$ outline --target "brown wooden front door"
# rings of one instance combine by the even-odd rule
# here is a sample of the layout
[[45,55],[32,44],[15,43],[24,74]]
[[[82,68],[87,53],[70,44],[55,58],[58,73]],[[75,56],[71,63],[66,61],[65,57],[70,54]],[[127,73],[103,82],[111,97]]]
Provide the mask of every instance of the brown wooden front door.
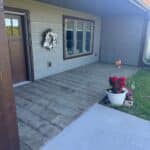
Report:
[[5,27],[8,39],[8,43],[10,55],[11,68],[12,74],[13,83],[17,83],[28,80],[27,79],[27,71],[26,67],[25,52],[24,47],[23,34],[22,17],[18,15],[10,14],[5,14]]

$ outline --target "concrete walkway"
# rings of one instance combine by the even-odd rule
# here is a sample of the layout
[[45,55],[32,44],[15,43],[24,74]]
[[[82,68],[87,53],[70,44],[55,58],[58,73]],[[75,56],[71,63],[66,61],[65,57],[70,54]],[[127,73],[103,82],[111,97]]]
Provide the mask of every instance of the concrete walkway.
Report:
[[91,108],[84,114],[70,125],[62,132],[56,137],[52,140],[45,144],[46,145],[41,148],[41,150],[148,150],[150,146],[150,122],[130,115],[113,109],[109,108],[96,104]]

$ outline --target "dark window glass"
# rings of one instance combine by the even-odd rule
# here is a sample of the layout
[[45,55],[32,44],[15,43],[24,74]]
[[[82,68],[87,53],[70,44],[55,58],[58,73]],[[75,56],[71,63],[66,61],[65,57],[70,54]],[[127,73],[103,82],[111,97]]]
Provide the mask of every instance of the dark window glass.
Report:
[[73,40],[73,31],[67,31],[67,40]]
[[91,33],[90,32],[86,32],[86,40],[85,47],[86,51],[90,51],[91,47]]
[[77,31],[77,48],[79,51],[80,52],[84,51],[83,50],[83,32],[81,31]]
[[73,54],[73,48],[74,42],[73,41],[74,37],[73,39],[74,35],[73,31],[66,31],[66,39],[67,37],[66,41],[67,39],[66,43],[67,41],[67,46],[68,54],[71,54],[69,55]]

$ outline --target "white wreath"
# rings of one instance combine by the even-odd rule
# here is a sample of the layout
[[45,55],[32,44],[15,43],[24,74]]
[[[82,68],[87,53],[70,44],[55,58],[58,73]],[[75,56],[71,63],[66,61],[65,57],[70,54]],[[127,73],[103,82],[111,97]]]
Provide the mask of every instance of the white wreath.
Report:
[[44,37],[43,47],[49,49],[50,50],[56,47],[57,43],[57,34],[52,31],[51,29],[50,29],[46,31]]

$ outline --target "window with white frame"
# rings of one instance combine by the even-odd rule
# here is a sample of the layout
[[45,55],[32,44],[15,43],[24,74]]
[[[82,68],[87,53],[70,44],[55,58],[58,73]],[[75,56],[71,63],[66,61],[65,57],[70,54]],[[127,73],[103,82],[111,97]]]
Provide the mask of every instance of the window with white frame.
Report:
[[64,59],[76,57],[87,55],[88,55],[92,54],[93,50],[93,46],[94,28],[94,21],[90,20],[83,19],[74,17],[66,16],[64,16],[63,19],[63,24],[64,38],[63,42],[64,46]]

